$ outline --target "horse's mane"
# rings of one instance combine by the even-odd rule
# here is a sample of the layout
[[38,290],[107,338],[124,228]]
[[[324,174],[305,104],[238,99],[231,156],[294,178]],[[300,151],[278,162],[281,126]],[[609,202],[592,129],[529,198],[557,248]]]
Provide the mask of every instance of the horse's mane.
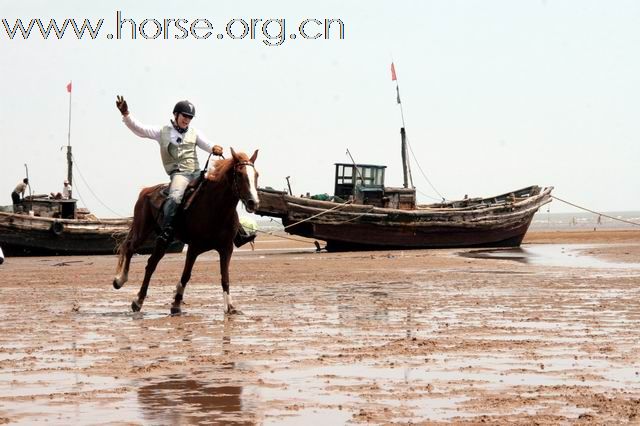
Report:
[[[210,181],[217,182],[221,183],[228,179],[230,172],[234,165],[234,161],[233,157],[229,157],[231,158],[214,161],[213,167],[209,167],[205,175],[205,178]],[[249,157],[244,152],[240,152],[236,154],[240,161],[249,161]]]

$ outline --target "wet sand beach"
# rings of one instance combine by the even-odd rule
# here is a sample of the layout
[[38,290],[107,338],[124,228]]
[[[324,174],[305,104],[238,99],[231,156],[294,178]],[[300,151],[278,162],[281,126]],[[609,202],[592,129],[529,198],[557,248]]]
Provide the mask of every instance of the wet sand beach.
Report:
[[640,412],[640,231],[629,230],[529,232],[521,249],[458,249],[337,253],[315,252],[313,244],[260,234],[254,250],[236,250],[231,265],[231,294],[244,315],[224,316],[216,253],[201,255],[185,293],[183,316],[169,316],[169,307],[185,256],[168,254],[155,273],[142,313],[131,313],[130,304],[139,288],[147,256],[134,257],[129,282],[120,291],[111,288],[116,256],[8,258],[0,268],[0,423],[21,424],[440,424],[517,423],[534,424],[639,424]]

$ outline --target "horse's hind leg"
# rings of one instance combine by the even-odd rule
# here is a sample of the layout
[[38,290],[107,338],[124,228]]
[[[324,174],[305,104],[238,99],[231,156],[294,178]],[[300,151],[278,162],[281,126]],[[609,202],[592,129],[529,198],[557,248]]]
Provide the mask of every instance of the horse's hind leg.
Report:
[[[127,282],[131,259],[136,250],[145,242],[153,229],[151,224],[153,219],[149,218],[149,212],[140,216],[136,215],[129,231],[125,239],[118,248],[118,264],[116,274],[113,281],[113,287],[118,290]],[[136,211],[143,207],[139,207],[140,201],[136,205]],[[147,216],[147,220],[140,220],[143,216]]]
[[219,250],[220,261],[221,281],[222,288],[223,292],[223,305],[225,314],[242,314],[242,312],[236,309],[233,305],[231,297],[229,291],[229,266],[233,249],[232,245],[231,247],[225,250]]
[[137,298],[132,301],[131,307],[134,312],[140,311],[146,297],[151,277],[155,270],[159,261],[165,256],[167,245],[157,244],[156,245],[152,254],[148,260],[142,285],[137,295]]
[[180,279],[180,282],[176,285],[176,289],[173,302],[171,308],[171,314],[176,315],[181,313],[181,305],[183,298],[184,291],[187,284],[190,279],[192,270],[198,254],[194,248],[190,245],[187,251],[186,259],[182,275]]
[[128,280],[128,276],[131,260],[133,255],[140,246],[144,243],[151,232],[152,228],[146,225],[141,232],[135,232],[134,235],[128,235],[127,238],[119,249],[120,253],[117,271],[113,281],[113,287],[116,289],[120,289]]
[[129,242],[124,242],[125,246],[121,248],[121,252],[119,256],[119,260],[116,275],[113,281],[113,287],[116,289],[120,289],[128,280],[128,275],[130,266],[130,262],[135,249],[132,249],[128,243]]

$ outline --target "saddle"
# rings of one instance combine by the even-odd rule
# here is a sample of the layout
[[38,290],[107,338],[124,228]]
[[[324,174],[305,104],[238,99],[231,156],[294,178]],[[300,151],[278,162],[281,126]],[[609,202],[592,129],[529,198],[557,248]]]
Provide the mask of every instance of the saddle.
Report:
[[[153,187],[149,188],[150,190],[146,196],[148,199],[156,214],[157,219],[160,220],[162,216],[162,207],[168,196],[169,184],[165,183],[166,184],[159,184]],[[196,197],[204,181],[204,173],[201,173],[198,177],[190,182],[185,191],[178,212],[185,211],[191,206],[191,204]]]

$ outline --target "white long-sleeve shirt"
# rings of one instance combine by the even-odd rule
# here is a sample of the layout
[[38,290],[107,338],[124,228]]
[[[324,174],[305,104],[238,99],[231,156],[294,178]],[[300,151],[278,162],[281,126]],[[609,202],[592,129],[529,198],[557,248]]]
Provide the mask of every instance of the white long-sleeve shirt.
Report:
[[[162,127],[149,126],[142,124],[133,118],[130,113],[123,117],[123,121],[130,130],[139,137],[152,139],[160,142]],[[212,149],[212,145],[200,132],[196,131],[196,145],[208,153],[211,153]],[[172,128],[170,134],[171,143],[177,145],[183,140],[183,134],[179,133],[175,128]]]

